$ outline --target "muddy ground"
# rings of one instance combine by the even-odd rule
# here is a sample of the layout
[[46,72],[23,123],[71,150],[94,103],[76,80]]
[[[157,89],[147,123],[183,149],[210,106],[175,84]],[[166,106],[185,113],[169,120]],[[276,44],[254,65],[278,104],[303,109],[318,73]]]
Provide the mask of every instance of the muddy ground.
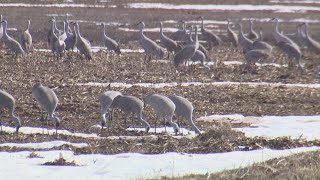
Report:
[[[141,99],[148,93],[157,93],[165,95],[177,94],[188,98],[195,107],[194,118],[212,114],[230,114],[239,113],[245,115],[313,115],[320,114],[320,88],[305,88],[239,85],[227,86],[205,86],[169,87],[156,89],[141,87],[122,88],[106,87],[80,86],[76,83],[97,82],[107,83],[114,82],[136,83],[141,82],[213,82],[222,81],[255,82],[308,83],[319,83],[319,78],[315,73],[319,62],[319,55],[304,49],[303,54],[304,72],[299,73],[293,68],[269,66],[254,67],[252,72],[242,71],[239,65],[222,65],[212,66],[207,70],[198,65],[191,71],[183,66],[178,72],[168,63],[153,62],[145,64],[142,53],[123,53],[119,56],[107,54],[104,50],[94,53],[94,59],[90,61],[85,60],[69,53],[58,62],[50,52],[40,52],[36,51],[27,56],[26,60],[15,59],[2,47],[0,53],[0,87],[13,95],[16,99],[16,112],[21,118],[24,126],[41,127],[39,108],[31,95],[32,82],[38,80],[55,91],[60,101],[56,111],[58,115],[62,120],[60,129],[65,129],[75,132],[91,133],[90,127],[100,122],[100,106],[97,97],[103,92],[109,90],[118,90],[128,95],[136,96]],[[11,27],[19,28],[17,32],[9,32],[13,37],[17,37],[25,25],[27,19],[32,18],[32,34],[34,38],[35,48],[46,48],[46,41],[49,17],[45,14],[72,14],[70,20],[85,20],[90,23],[80,23],[81,33],[91,41],[93,45],[102,45],[100,41],[101,29],[90,21],[118,22],[124,27],[130,27],[143,19],[149,27],[155,27],[160,20],[190,20],[202,15],[211,20],[223,20],[228,17],[235,20],[241,17],[250,17],[261,18],[270,17],[270,12],[266,11],[252,12],[217,12],[189,10],[176,11],[172,10],[146,10],[125,8],[125,2],[111,1],[108,5],[117,5],[116,8],[41,8],[24,8],[0,7],[0,10]],[[196,121],[196,126],[207,132],[192,140],[184,138],[179,140],[165,134],[159,135],[156,139],[140,138],[136,140],[91,140],[60,135],[58,137],[39,134],[35,135],[15,135],[3,133],[1,142],[39,142],[54,139],[61,139],[73,142],[88,142],[91,147],[75,151],[79,153],[114,153],[127,152],[160,153],[170,151],[200,153],[219,152],[237,150],[249,150],[263,147],[280,148],[287,148],[303,146],[319,145],[319,142],[307,142],[303,140],[292,140],[288,138],[280,138],[273,141],[260,138],[246,138],[242,133],[234,132],[229,128],[220,130],[216,128],[220,124]],[[209,55],[210,61],[222,62],[232,60],[244,61],[241,51],[232,49],[226,44],[211,51]],[[140,49],[137,42],[138,33],[119,31],[115,26],[107,28],[109,35],[120,42],[122,48]],[[124,130],[124,113],[116,112],[111,132],[103,131],[100,135],[104,137],[124,135],[135,136],[147,135],[146,133],[128,132]],[[279,17],[287,20],[301,17],[318,19],[319,14],[315,12],[310,12],[301,14],[287,13],[273,13],[272,17]],[[257,23],[257,27],[263,27],[265,31],[267,40],[271,40],[270,35],[272,23]],[[147,107],[144,113],[145,119],[154,125],[155,118],[151,109]],[[283,28],[293,33],[296,24],[284,22]],[[12,126],[12,122],[8,120],[8,114],[4,113],[2,124]],[[276,48],[275,53],[278,63],[286,62]],[[317,32],[319,26],[311,24],[311,33]],[[158,33],[145,33],[153,39],[158,38]],[[58,147],[63,150],[74,147]],[[16,149],[2,148],[1,150],[12,150]],[[243,124],[237,124],[231,126],[243,126]],[[142,126],[136,122],[134,126]],[[59,15],[58,20],[64,20]],[[225,29],[225,24],[219,26]]]

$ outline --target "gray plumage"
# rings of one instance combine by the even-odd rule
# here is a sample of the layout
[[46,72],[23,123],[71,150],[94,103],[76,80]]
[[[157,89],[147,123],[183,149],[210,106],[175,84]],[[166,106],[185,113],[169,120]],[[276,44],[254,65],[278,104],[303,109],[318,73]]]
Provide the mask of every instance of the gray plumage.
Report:
[[21,45],[27,54],[29,52],[32,47],[32,37],[30,33],[30,20],[28,20],[28,24],[27,28],[22,34],[20,39]]
[[[101,95],[100,95],[99,99],[101,107],[101,113],[102,117],[101,124],[102,128],[101,128],[102,130],[105,125],[108,129],[111,127],[111,116],[109,112],[108,111],[113,101],[113,99],[119,95],[122,95],[122,93],[118,91],[108,91],[106,92],[105,92]],[[108,118],[108,123],[106,126],[107,120],[106,115]]]
[[263,40],[262,29],[260,28],[259,34],[259,38],[253,42],[252,47],[252,49],[259,49],[269,51],[271,54],[273,47],[271,45],[264,41]]
[[[12,95],[11,95],[5,91],[1,90],[0,91],[0,112],[3,109],[7,108],[9,113],[10,118],[15,122],[16,127],[16,131],[18,134],[19,129],[21,126],[21,121],[19,117],[18,117],[14,114],[15,106],[15,100]],[[0,120],[1,130],[2,132],[2,124]]]
[[312,50],[311,51],[316,53],[320,53],[320,43],[315,40],[310,36],[307,27],[308,29],[308,24],[306,23],[301,24],[304,26],[304,32],[306,35],[307,44],[308,50]]
[[195,53],[198,49],[199,48],[198,35],[198,29],[196,25],[195,30],[195,39],[194,41],[190,43],[185,47],[177,53],[175,55],[174,60],[173,62],[175,67],[178,68],[179,65],[184,63],[193,57]]
[[209,49],[211,50],[213,46],[218,46],[220,45],[222,41],[220,37],[214,33],[208,30],[204,27],[204,19],[202,16],[200,17],[202,21],[201,26],[201,30],[202,36],[203,36],[205,41],[209,44]]
[[288,34],[286,34],[286,36],[293,40],[296,43],[300,46],[302,47],[306,45],[304,38],[305,40],[305,34],[303,34],[301,28],[302,28],[301,25],[298,25],[296,29],[296,32]]
[[67,26],[65,22],[63,22],[63,31],[61,35],[59,37],[60,40],[64,42],[67,38],[67,30],[68,32]]
[[165,35],[163,33],[163,25],[161,21],[160,23],[160,42],[163,46],[164,47],[167,49],[168,54],[167,58],[169,58],[169,54],[172,53],[176,53],[182,49],[180,45],[176,44],[178,43],[176,42]]
[[125,128],[126,126],[126,120],[129,113],[131,113],[134,115],[132,116],[137,115],[139,121],[144,125],[147,133],[149,131],[150,127],[149,123],[143,119],[142,114],[144,103],[139,99],[133,96],[127,96],[119,95],[114,98],[112,103],[111,106],[113,108],[118,108],[125,112],[126,113],[125,118]]
[[47,87],[42,85],[42,84],[38,82],[34,84],[32,88],[32,95],[35,99],[40,107],[42,113],[43,110],[47,112],[48,114],[48,116],[53,122],[55,124],[56,132],[57,134],[57,128],[58,128],[60,124],[60,120],[56,115],[55,117],[54,112],[56,108],[58,103],[58,99],[54,91],[51,89]]
[[289,38],[288,37],[284,35],[279,32],[279,20],[278,18],[274,18],[269,21],[275,21],[274,32],[273,30],[272,34],[276,42],[277,45],[280,41],[281,42],[289,43],[297,47],[298,49],[299,47],[299,46]]
[[76,46],[81,55],[84,55],[88,60],[92,59],[92,54],[91,45],[88,40],[82,37],[79,30],[79,24],[77,23],[75,23],[76,39]]
[[165,52],[163,48],[158,45],[152,40],[144,35],[143,31],[145,27],[144,21],[137,24],[141,24],[140,30],[139,43],[144,50],[145,52],[145,61],[149,56],[149,61],[151,60],[151,56],[153,55],[157,57],[159,59],[163,59]]
[[[56,34],[58,36],[62,34],[62,31],[58,29],[57,29],[56,25],[55,21],[56,23],[55,17],[54,17],[49,21],[51,26],[50,26],[50,28],[47,35],[48,45],[50,46],[52,42],[51,43],[52,36],[51,38],[52,34],[52,29]],[[52,25],[51,25],[52,23],[53,20],[54,24]]]
[[109,51],[113,51],[118,54],[122,54],[121,53],[118,43],[114,40],[106,35],[106,32],[105,23],[102,23],[103,29],[103,37],[102,35],[104,45],[106,46]]
[[[150,105],[154,110],[156,115],[156,118],[155,124],[156,122],[160,117],[164,117],[169,123],[173,128],[176,135],[179,131],[179,127],[178,124],[174,123],[172,120],[173,115],[176,107],[175,105],[168,97],[156,94],[151,94],[153,95],[148,95],[144,98],[144,102],[146,105]],[[155,125],[155,129],[156,128],[156,124]]]
[[197,134],[201,134],[200,130],[197,127],[194,123],[192,119],[192,116],[194,108],[191,102],[186,99],[186,98],[179,96],[174,95],[172,96],[168,96],[172,101],[174,103],[176,107],[175,109],[175,113],[178,118],[181,118],[187,121],[187,122]]
[[[54,30],[54,28],[51,28],[52,33],[51,31],[50,42],[50,46],[53,53],[54,54],[56,54],[57,58],[58,59],[62,57],[65,50],[65,43],[61,38],[57,36]],[[52,27],[54,27],[55,22],[53,18],[52,23]]]
[[14,39],[7,34],[7,21],[3,20],[5,21],[2,21],[2,24],[4,28],[4,34],[3,39],[6,47],[7,47],[15,54],[16,58],[18,54],[21,54],[24,60],[26,55],[25,52],[19,42]]
[[227,19],[227,35],[229,42],[232,42],[230,43],[234,46],[232,47],[237,47],[239,43],[238,37],[236,33],[231,29],[230,25],[230,21],[231,20]]
[[249,29],[250,30],[247,36],[249,39],[254,40],[258,39],[259,37],[258,33],[254,31],[253,26],[253,21],[251,18],[249,21],[250,26]]
[[[199,45],[198,50],[202,52],[205,56],[205,59],[209,59],[208,56],[208,51],[200,42]],[[193,25],[190,26],[189,37],[189,43],[192,43],[193,42],[192,33],[193,29]]]
[[185,38],[187,34],[186,30],[186,26],[185,21],[179,21],[179,29],[175,32],[170,35],[170,38],[175,41],[181,41]]
[[290,43],[284,42],[279,42],[277,45],[282,52],[288,57],[289,61],[294,61],[295,64],[298,65],[299,69],[302,70],[302,67],[300,63],[301,57],[301,53],[300,49],[296,46]]
[[238,23],[237,25],[239,33],[238,35],[239,37],[238,36],[240,46],[242,47],[244,53],[246,53],[252,50],[253,41],[249,39],[246,37],[245,36],[243,32],[242,24]]
[[68,50],[72,50],[73,51],[76,45],[76,33],[74,28],[73,27],[71,31],[73,32],[69,32],[69,23],[70,22],[66,21],[66,29],[65,29],[67,37],[64,42],[65,42],[66,48],[64,49]]
[[275,57],[267,50],[257,49],[255,49],[250,51],[245,54],[245,59],[246,63],[245,61],[246,66],[248,66],[252,65],[261,60],[270,59],[274,62],[275,61]]

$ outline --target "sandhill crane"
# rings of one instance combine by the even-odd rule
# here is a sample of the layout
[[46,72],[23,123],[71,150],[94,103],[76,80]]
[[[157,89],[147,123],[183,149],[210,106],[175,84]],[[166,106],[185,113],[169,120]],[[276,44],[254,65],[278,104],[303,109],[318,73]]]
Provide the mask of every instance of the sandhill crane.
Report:
[[67,30],[68,32],[67,26],[65,22],[63,22],[63,31],[61,35],[59,37],[60,40],[64,42],[67,38]]
[[291,40],[291,39],[284,35],[279,32],[279,20],[278,18],[274,18],[269,21],[275,21],[274,31],[272,33],[274,38],[276,42],[277,45],[279,42],[283,42],[290,43],[298,47],[299,49],[299,46]]
[[145,27],[145,26],[144,22],[139,22],[137,25],[141,24],[140,31],[140,35],[139,42],[143,49],[144,49],[145,53],[145,62],[147,58],[147,56],[149,57],[148,61],[152,60],[151,59],[151,55],[153,55],[160,59],[163,59],[165,52],[163,48],[158,45],[153,41],[149,38],[144,35],[143,31]]
[[198,36],[198,29],[196,25],[195,30],[195,40],[191,43],[190,43],[185,47],[177,53],[175,54],[174,61],[174,65],[177,69],[179,65],[182,64],[187,61],[194,56],[195,52],[197,51],[199,47]]
[[272,55],[270,51],[261,49],[253,49],[245,54],[245,60],[244,67],[249,67],[257,62],[261,60],[270,59],[271,59],[273,63],[275,61],[275,57]]
[[7,21],[5,20],[1,22],[3,23],[2,24],[4,28],[4,35],[3,37],[6,48],[7,47],[13,52],[16,58],[18,54],[21,54],[24,60],[26,55],[25,52],[19,42],[12,38],[7,34]]
[[27,28],[22,34],[20,40],[22,46],[26,53],[28,53],[32,46],[32,37],[30,33],[30,20],[28,20],[28,24]]
[[[15,100],[12,95],[11,95],[5,91],[4,90],[0,90],[0,111],[5,108],[7,108],[9,113],[10,118],[15,122],[16,128],[16,133],[18,133],[19,129],[21,126],[21,121],[19,117],[18,117],[14,114],[15,106]],[[1,131],[2,133],[2,124],[0,119]]]
[[66,50],[70,50],[71,49],[72,51],[72,53],[76,45],[76,33],[74,28],[72,28],[72,32],[70,34],[69,29],[69,23],[67,20],[66,23],[67,29],[65,29],[67,37],[64,42],[65,42],[66,47],[65,48]]
[[162,116],[166,119],[173,128],[176,135],[179,131],[179,127],[178,124],[174,123],[172,120],[173,115],[176,107],[174,103],[167,97],[162,95],[154,94],[149,94],[151,95],[147,95],[144,99],[144,102],[146,105],[150,105],[154,110],[156,115],[155,128],[155,133],[156,131],[156,124],[158,119]]
[[286,34],[286,36],[293,40],[296,43],[300,46],[302,47],[306,45],[304,40],[305,34],[303,34],[301,28],[302,28],[301,25],[298,25],[296,29],[296,32],[288,34]]
[[181,46],[176,43],[178,42],[176,42],[165,35],[163,33],[163,24],[164,23],[160,22],[160,42],[167,50],[168,54],[167,58],[169,59],[170,52],[171,53],[176,53],[182,49],[182,47]]
[[249,21],[250,27],[250,31],[247,36],[249,39],[254,40],[258,39],[259,37],[258,33],[255,32],[253,28],[253,21],[251,18]]
[[[49,46],[51,45],[51,41],[52,37],[51,38],[52,34],[52,28],[53,30],[57,35],[58,36],[60,36],[62,33],[62,31],[58,29],[57,29],[55,21],[56,22],[55,17],[54,16],[53,18],[49,20],[50,24],[51,25],[49,30],[47,35],[47,39],[48,45]],[[52,25],[51,26],[53,20],[54,24]]]
[[[199,46],[198,50],[202,52],[205,56],[205,59],[209,59],[208,54],[208,50],[200,43],[199,42]],[[190,26],[189,35],[189,43],[192,43],[193,41],[192,35],[193,29],[193,25]]]
[[201,16],[198,18],[202,20],[201,29],[201,31],[202,35],[207,42],[209,46],[209,50],[211,50],[213,46],[218,46],[220,45],[222,41],[220,37],[214,33],[208,30],[204,27],[204,20],[203,16]]
[[320,54],[320,43],[315,40],[310,36],[307,27],[308,29],[308,24],[306,23],[301,24],[304,26],[304,32],[306,35],[307,44],[308,48],[309,49],[314,52],[318,54],[319,52]]
[[[51,49],[54,54],[56,54],[57,58],[57,59],[61,58],[65,50],[65,42],[59,37],[61,36],[57,37],[57,36],[55,32],[54,33],[54,28],[51,28],[52,33],[51,31],[50,43]],[[54,21],[53,19],[52,21],[52,27],[53,27],[55,22]]]
[[237,23],[236,27],[237,25],[239,33],[239,35],[238,33],[239,39],[239,43],[242,48],[244,53],[246,53],[250,51],[251,50],[252,50],[253,41],[244,36],[242,25],[241,23]]
[[88,40],[82,37],[79,30],[79,24],[77,23],[76,22],[74,27],[76,32],[76,46],[82,56],[82,53],[86,58],[90,60],[91,58],[92,60],[92,53],[91,46]]
[[105,24],[105,23],[100,24],[103,26],[103,37],[102,35],[104,45],[106,46],[109,51],[113,51],[118,54],[122,54],[121,53],[118,43],[114,40],[106,35]]
[[187,33],[186,30],[186,26],[185,21],[181,21],[183,20],[179,21],[179,29],[175,32],[170,35],[170,38],[175,41],[181,41],[185,38]]
[[[105,92],[101,95],[100,95],[99,99],[101,107],[101,113],[102,117],[101,124],[101,131],[105,125],[108,129],[108,132],[111,126],[111,121],[113,113],[113,109],[111,115],[108,111],[113,101],[113,99],[119,95],[122,95],[122,93],[118,91],[108,91],[106,92]],[[107,120],[106,115],[108,118],[108,123],[106,126]]]
[[[3,28],[2,23],[0,23],[0,40],[3,36],[3,30],[4,32]],[[2,18],[3,18],[1,14],[0,16],[0,22],[2,22]]]
[[137,115],[138,119],[141,123],[145,125],[145,129],[147,133],[148,132],[150,128],[150,127],[149,123],[142,118],[142,113],[144,105],[144,104],[141,100],[136,97],[132,96],[127,96],[119,95],[114,98],[112,103],[111,106],[113,108],[118,108],[125,112],[125,128],[127,128],[127,115],[128,117],[129,113],[132,113],[133,116],[132,121],[133,121],[135,115]]
[[273,48],[271,45],[264,41],[263,42],[262,28],[260,28],[259,33],[259,38],[253,42],[252,47],[252,49],[260,49],[268,51],[271,53]]
[[236,33],[231,29],[230,25],[230,21],[231,20],[227,19],[227,35],[229,40],[233,46],[233,47],[237,47],[239,43],[238,37]]
[[[54,91],[51,89],[47,87],[42,85],[40,82],[37,82],[33,85],[32,90],[32,96],[34,97],[38,104],[41,110],[42,119],[41,117],[42,123],[42,128],[43,126],[43,110],[47,112],[49,117],[53,122],[55,125],[56,131],[56,135],[57,133],[57,129],[59,126],[61,121],[60,120],[57,116],[54,115],[54,112],[56,108],[58,103],[58,99]],[[47,125],[48,123],[48,118],[47,120]]]
[[286,55],[289,60],[289,66],[292,62],[291,63],[292,59],[294,62],[298,67],[298,69],[302,71],[303,70],[301,64],[300,65],[301,57],[301,53],[300,49],[296,46],[290,43],[289,43],[282,41],[277,44],[277,47]]
[[197,134],[201,134],[200,130],[197,127],[194,123],[192,119],[192,116],[194,108],[191,102],[189,101],[185,98],[180,96],[172,95],[173,96],[168,96],[172,101],[175,105],[176,106],[175,111],[176,116],[179,118],[185,119],[187,122]]

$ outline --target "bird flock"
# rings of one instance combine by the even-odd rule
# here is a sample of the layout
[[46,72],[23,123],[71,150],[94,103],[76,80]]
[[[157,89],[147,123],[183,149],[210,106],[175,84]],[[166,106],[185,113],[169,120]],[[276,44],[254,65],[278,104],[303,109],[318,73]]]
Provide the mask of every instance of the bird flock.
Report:
[[[208,51],[214,49],[224,43],[230,43],[232,49],[236,49],[241,48],[245,58],[244,67],[249,67],[259,61],[265,59],[270,59],[273,63],[276,59],[273,54],[273,46],[263,40],[262,29],[257,33],[254,29],[254,21],[249,18],[249,32],[246,34],[243,29],[242,20],[232,23],[230,19],[226,19],[227,23],[227,35],[225,40],[220,36],[206,28],[204,22],[204,16],[194,18],[201,21],[200,31],[196,25],[191,24],[187,27],[185,21],[178,21],[179,29],[170,35],[165,35],[163,31],[163,23],[159,22],[160,44],[145,35],[144,30],[146,26],[143,21],[136,24],[140,29],[137,39],[145,54],[144,62],[149,62],[153,56],[156,59],[170,58],[170,54],[174,55],[172,63],[177,69],[182,64],[187,64],[187,62],[200,62],[202,66],[209,68],[204,64],[209,58]],[[77,50],[78,57],[84,57],[89,60],[93,58],[93,54],[90,41],[83,37],[80,32],[80,27],[78,22],[66,20],[63,21],[63,30],[58,29],[56,23],[56,19],[52,18],[49,22],[50,25],[47,38],[48,46],[59,61],[67,51],[72,51]],[[308,31],[308,23],[299,24],[295,33],[285,35],[279,29],[279,18],[273,18],[269,21],[274,23],[274,28],[272,32],[275,46],[287,57],[288,64],[292,63],[302,70],[301,59],[302,57],[301,48],[307,47],[311,51],[316,53],[320,52],[320,43],[313,39]],[[2,19],[2,14],[1,17],[0,37],[4,40],[5,45],[13,54],[16,58],[20,53],[24,60],[26,56],[33,49],[32,38],[30,31],[31,21],[28,20],[27,28],[21,35],[20,42],[9,36],[7,30],[8,22]],[[107,35],[106,30],[106,25],[101,22],[102,30],[102,44],[110,51],[117,54],[121,54],[120,46],[116,41]],[[206,47],[200,43],[200,38],[206,42]],[[190,26],[190,31],[188,36],[187,30]],[[193,31],[196,32],[193,38]],[[232,25],[237,28],[232,29]]]

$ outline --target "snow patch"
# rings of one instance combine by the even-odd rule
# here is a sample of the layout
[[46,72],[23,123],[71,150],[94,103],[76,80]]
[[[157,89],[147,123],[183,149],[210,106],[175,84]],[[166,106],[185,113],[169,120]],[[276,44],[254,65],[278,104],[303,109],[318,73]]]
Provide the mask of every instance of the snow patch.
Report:
[[48,141],[50,142],[32,143],[4,143],[0,144],[0,147],[23,148],[41,149],[50,149],[56,147],[58,147],[64,145],[68,145],[73,146],[77,148],[81,148],[86,147],[89,145],[86,143],[72,143],[64,141]]

